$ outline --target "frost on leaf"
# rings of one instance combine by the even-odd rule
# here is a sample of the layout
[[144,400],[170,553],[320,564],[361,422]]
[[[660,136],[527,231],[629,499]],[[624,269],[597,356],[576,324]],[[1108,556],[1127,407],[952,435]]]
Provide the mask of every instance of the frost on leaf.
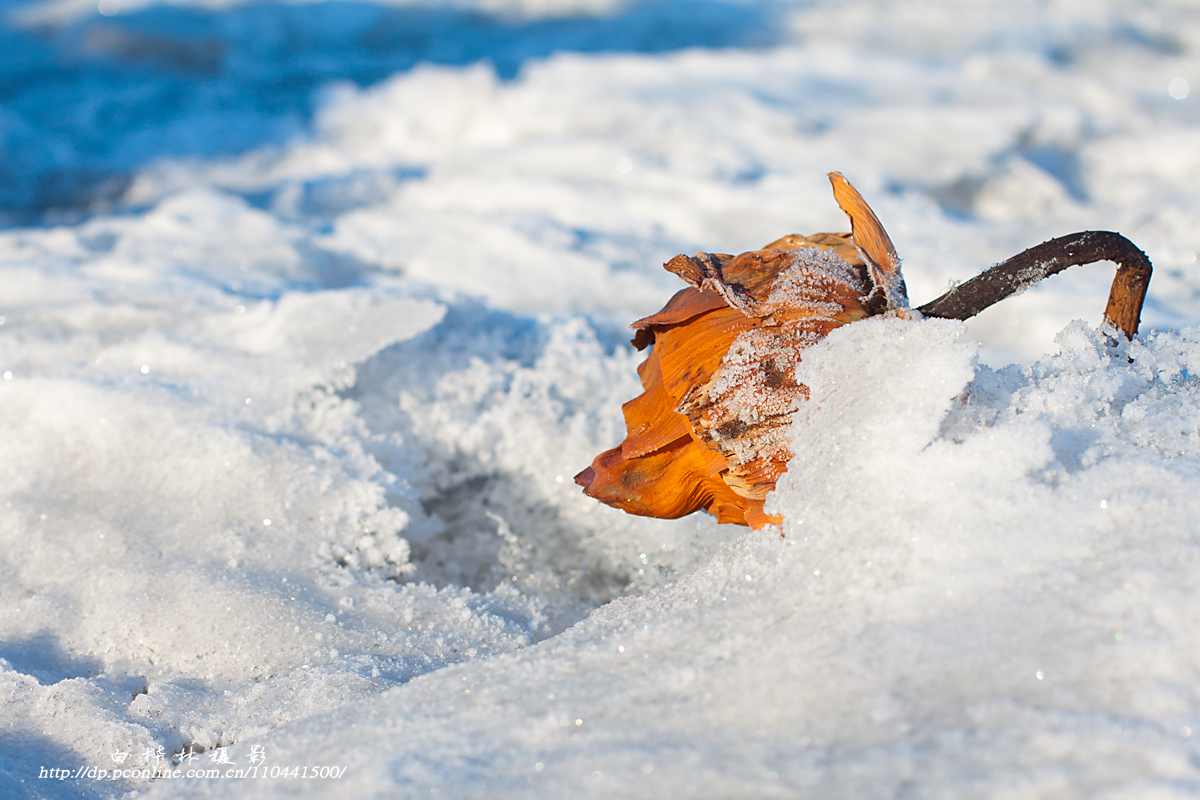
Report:
[[760,321],[760,325],[741,332],[727,350],[718,369],[708,381],[690,389],[676,410],[688,418],[693,434],[723,456],[730,470],[724,479],[737,494],[760,501],[766,497],[791,456],[787,443],[787,424],[799,401],[807,398],[807,388],[795,381],[794,373],[803,349],[816,343],[834,328],[860,317],[858,300],[870,291],[861,272],[834,253],[810,247],[791,252],[762,298],[741,304],[739,311]]

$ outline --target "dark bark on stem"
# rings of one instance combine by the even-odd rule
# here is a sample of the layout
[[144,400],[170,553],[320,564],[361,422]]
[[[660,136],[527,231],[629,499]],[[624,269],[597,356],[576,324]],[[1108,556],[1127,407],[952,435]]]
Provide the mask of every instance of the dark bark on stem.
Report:
[[1056,238],[1029,249],[989,269],[918,309],[924,316],[966,320],[1001,300],[1069,267],[1108,260],[1118,265],[1105,312],[1105,321],[1122,332],[1130,339],[1137,333],[1141,311],[1153,268],[1147,256],[1129,240],[1117,233],[1106,231],[1087,231]]

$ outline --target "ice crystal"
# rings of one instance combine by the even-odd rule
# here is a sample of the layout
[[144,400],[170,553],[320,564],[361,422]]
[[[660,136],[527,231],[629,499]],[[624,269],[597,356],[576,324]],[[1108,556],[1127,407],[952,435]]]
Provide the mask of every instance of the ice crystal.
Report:
[[802,315],[818,319],[832,320],[845,309],[839,304],[829,300],[830,289],[839,284],[859,292],[865,290],[858,270],[831,251],[814,248],[806,248],[797,251],[790,267],[782,273],[775,282],[767,299],[761,306],[763,315],[772,317],[783,316],[792,317]]

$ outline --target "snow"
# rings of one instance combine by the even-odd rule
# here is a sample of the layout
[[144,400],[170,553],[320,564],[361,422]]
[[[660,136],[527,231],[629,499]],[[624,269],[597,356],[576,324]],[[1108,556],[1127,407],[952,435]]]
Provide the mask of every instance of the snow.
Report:
[[[966,15],[957,3],[526,0],[307,4],[42,1],[5,8],[0,63],[0,795],[20,798],[910,796],[1192,797],[1200,793],[1196,593],[1200,483],[1199,73],[1200,18],[1188,2],[983,2]],[[870,202],[898,248],[914,306],[1026,247],[1079,229],[1118,230],[1147,251],[1156,268],[1138,340],[1114,345],[1099,325],[1112,266],[1075,267],[969,321],[878,319],[847,325],[805,351],[796,376],[811,388],[789,431],[795,458],[767,506],[786,522],[756,533],[699,516],[670,522],[631,517],[584,498],[570,478],[623,435],[620,405],[640,391],[627,323],[656,311],[682,284],[659,266],[676,253],[748,251],[785,234],[846,229],[824,174],[841,169]],[[340,777],[279,777],[307,766],[345,768]],[[163,777],[171,769],[221,769],[221,778]]]

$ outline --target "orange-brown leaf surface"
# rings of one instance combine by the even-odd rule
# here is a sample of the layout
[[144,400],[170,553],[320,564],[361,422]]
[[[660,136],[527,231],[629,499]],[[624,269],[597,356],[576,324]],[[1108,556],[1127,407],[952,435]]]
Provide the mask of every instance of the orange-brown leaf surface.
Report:
[[639,370],[644,393],[623,405],[627,436],[621,445],[603,453],[575,479],[592,498],[634,514],[671,519],[705,509],[720,520],[758,527],[781,520],[764,512],[764,501],[791,459],[787,436],[789,417],[809,391],[793,377],[803,351],[837,327],[874,314],[908,308],[898,258],[886,233],[861,196],[837,172],[830,175],[837,200],[851,220],[852,232],[783,236],[759,250],[737,255],[702,253],[675,256],[664,267],[691,285],[675,294],[661,311],[634,323],[633,344],[639,349],[652,348]]

